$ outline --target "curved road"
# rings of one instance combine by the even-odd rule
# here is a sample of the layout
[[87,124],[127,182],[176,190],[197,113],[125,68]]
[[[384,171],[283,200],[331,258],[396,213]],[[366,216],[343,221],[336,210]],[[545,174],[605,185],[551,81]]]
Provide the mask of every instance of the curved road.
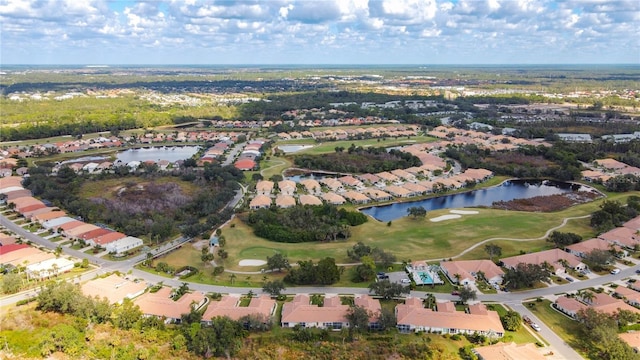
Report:
[[[636,270],[640,269],[640,264],[622,270],[616,275],[606,275],[595,278],[542,288],[518,292],[493,294],[478,294],[478,301],[496,302],[503,303],[524,315],[537,319],[521,303],[525,300],[550,295],[577,291],[580,289],[597,286],[634,275]],[[90,279],[101,273],[117,271],[124,273],[130,272],[133,276],[143,279],[149,283],[155,283],[162,282],[167,285],[177,287],[184,282],[178,279],[160,276],[133,268],[134,265],[146,259],[146,254],[142,254],[130,259],[119,261],[112,261],[96,257],[67,247],[63,247],[64,253],[80,259],[88,259],[91,263],[101,268],[84,273],[77,281],[82,281]],[[550,329],[546,327],[544,323],[537,321],[542,328],[540,333],[553,347],[558,354],[566,359],[580,359],[580,355],[567,345]],[[3,216],[0,216],[0,224],[24,239],[50,249],[54,249],[59,245],[24,229]],[[314,287],[296,287],[283,292],[287,294],[306,293],[369,294],[368,288],[333,287],[312,286]],[[261,288],[235,287],[220,286],[194,283],[188,283],[191,289],[204,292],[213,292],[239,294],[244,294],[250,291],[259,294],[263,292]],[[461,253],[457,257],[488,241],[499,239],[504,239],[518,241],[528,241],[542,239],[552,231],[565,225],[567,221],[576,218],[565,218],[562,224],[547,231],[546,235],[538,238],[526,239],[491,238],[473,246]],[[168,251],[187,242],[187,239],[180,238],[151,251],[155,255]],[[32,290],[0,299],[0,306],[11,304],[34,294]],[[436,293],[438,299],[458,300],[457,296]],[[418,297],[425,297],[430,291],[411,291],[411,296]]]

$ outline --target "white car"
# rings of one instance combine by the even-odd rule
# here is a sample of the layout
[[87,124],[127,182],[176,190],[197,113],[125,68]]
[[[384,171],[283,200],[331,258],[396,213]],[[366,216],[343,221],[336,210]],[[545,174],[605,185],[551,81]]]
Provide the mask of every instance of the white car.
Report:
[[618,274],[618,272],[619,274],[621,270],[616,268],[616,269],[611,270],[611,272],[610,273],[614,275]]
[[539,325],[535,323],[531,323],[530,326],[535,330],[539,332],[540,330],[541,332],[541,329]]

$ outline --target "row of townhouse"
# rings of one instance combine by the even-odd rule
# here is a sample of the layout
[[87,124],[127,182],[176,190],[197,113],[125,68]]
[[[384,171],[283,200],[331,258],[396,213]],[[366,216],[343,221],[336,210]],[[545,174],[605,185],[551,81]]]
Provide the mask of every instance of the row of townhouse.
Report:
[[[595,293],[587,291],[588,292],[580,292],[574,296],[562,296],[557,298],[553,305],[558,310],[570,317],[574,319],[578,318],[579,312],[590,308],[609,315],[613,315],[621,310],[629,311],[640,315],[640,309],[630,305],[621,298],[616,298],[604,293]],[[637,302],[637,295],[630,294],[626,295],[632,298]],[[616,293],[619,291],[624,294],[627,291],[620,289],[616,289]],[[633,289],[628,291],[636,292]]]
[[69,259],[55,256],[55,254],[38,249],[25,244],[12,243],[0,246],[0,265],[8,269],[23,268],[28,277],[32,279],[41,279],[46,278],[70,271],[74,268],[74,262]]
[[254,139],[256,140],[249,141],[242,150],[240,154],[234,162],[234,166],[238,169],[244,171],[250,171],[257,170],[258,166],[258,162],[262,154],[262,149],[267,140],[261,139]]
[[[505,258],[500,259],[502,265],[508,269],[512,269],[521,263],[542,265],[546,264],[550,266],[555,275],[561,276],[570,268],[578,271],[586,270],[587,266],[580,260],[594,250],[612,251],[615,256],[622,258],[628,256],[630,250],[636,249],[640,244],[640,216],[628,221],[619,227],[599,235],[598,237],[567,246],[564,250],[560,249],[553,249]],[[478,278],[479,273],[489,284],[501,284],[504,271],[492,261],[486,260],[470,260],[468,261],[444,261],[440,263],[440,267],[444,274],[454,283],[465,285],[473,284]]]
[[119,254],[144,245],[141,239],[110,230],[69,217],[65,212],[50,206],[32,196],[30,191],[22,187],[22,178],[13,176],[0,179],[0,192],[10,206],[27,220],[36,222],[46,229],[64,236],[70,239],[84,241],[87,245],[94,246],[99,245],[110,252]]
[[632,166],[614,159],[608,158],[604,159],[598,159],[593,162],[595,169],[584,170],[581,174],[586,181],[603,183],[613,177],[617,176],[630,174],[633,175],[640,176],[640,168]]
[[415,136],[419,135],[420,127],[416,125],[403,125],[401,126],[393,125],[388,126],[351,128],[329,129],[321,131],[302,131],[282,132],[277,134],[278,138],[285,140],[310,138],[315,139],[329,139],[342,140],[360,138],[400,137]]
[[[354,204],[365,204],[372,201],[377,202],[387,201],[397,198],[406,198],[425,195],[433,192],[434,188],[453,189],[465,186],[467,181],[480,182],[493,175],[490,171],[482,169],[468,169],[464,172],[449,178],[444,178],[433,181],[426,181],[403,183],[399,185],[387,185],[381,181],[400,180],[390,173],[369,174],[364,181],[357,178],[349,175],[338,178],[308,179],[300,181],[300,187],[309,194],[299,195],[299,202],[303,204],[318,205],[322,203],[317,197],[319,196],[323,201],[334,204],[342,204],[348,201]],[[277,183],[277,189],[272,181],[262,180],[256,184],[256,195],[250,203],[250,208],[255,209],[269,207],[273,203],[272,194],[278,193],[275,199],[276,206],[283,207],[289,207],[296,204],[294,196],[301,191],[296,183],[290,180],[283,180]],[[365,186],[365,181],[372,180],[375,175],[376,186]]]

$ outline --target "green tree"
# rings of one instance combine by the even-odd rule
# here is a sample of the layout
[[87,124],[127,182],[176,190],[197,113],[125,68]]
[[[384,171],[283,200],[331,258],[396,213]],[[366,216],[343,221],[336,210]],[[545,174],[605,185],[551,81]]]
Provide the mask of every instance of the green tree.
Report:
[[21,275],[14,273],[7,273],[0,278],[2,285],[2,292],[5,294],[13,294],[19,291],[22,285]]
[[84,334],[73,326],[65,323],[59,323],[54,326],[43,334],[39,346],[41,355],[48,357],[55,352],[60,352],[65,354],[70,357],[80,357],[81,354],[85,347],[85,341]]
[[115,327],[125,330],[132,329],[135,325],[142,317],[142,313],[138,306],[129,299],[125,298],[121,305],[115,307],[112,313],[111,317],[111,321]]
[[286,289],[283,282],[280,280],[275,280],[273,281],[265,282],[262,289],[266,292],[270,294],[271,296],[275,297],[280,295],[282,291]]
[[477,298],[477,291],[467,286],[464,286],[463,288],[459,290],[459,294],[460,300],[464,303],[468,302],[470,300],[476,300]]
[[352,248],[347,250],[347,256],[355,261],[360,261],[360,258],[364,256],[370,255],[372,253],[372,249],[368,246],[361,242],[357,242]]
[[505,329],[511,331],[516,331],[520,328],[522,321],[522,319],[519,313],[515,311],[507,311],[507,313],[503,316],[501,318],[502,323]]
[[327,257],[318,262],[317,268],[316,279],[317,283],[323,285],[330,285],[340,280],[340,271],[333,258]]
[[377,320],[379,329],[382,330],[392,329],[396,327],[397,321],[396,315],[394,310],[390,308],[382,308],[379,313]]
[[426,209],[424,207],[420,206],[414,206],[416,207],[411,207],[407,209],[407,213],[414,219],[418,218],[419,217],[423,218],[426,217],[427,213]]
[[555,231],[549,236],[548,241],[553,242],[557,248],[563,249],[567,246],[580,242],[582,239],[582,237],[574,233],[564,233]]
[[355,281],[358,282],[364,281],[368,281],[374,278],[376,274],[376,268],[374,260],[371,256],[363,256],[360,260],[362,264],[355,266]]
[[379,296],[386,300],[388,300],[399,297],[403,294],[410,294],[410,288],[394,282],[394,284],[387,279],[379,281],[374,282],[369,285],[369,290],[377,296]]
[[494,257],[498,257],[502,255],[502,249],[500,246],[493,244],[486,244],[484,248],[485,251],[489,256],[492,262]]
[[272,270],[276,269],[280,272],[283,269],[290,269],[290,265],[287,256],[282,254],[283,253],[277,253],[272,256],[268,256],[267,259],[266,269]]
[[218,252],[218,256],[223,260],[228,258],[228,253],[227,251],[223,249],[219,249]]
[[604,250],[598,249],[594,249],[589,252],[585,254],[584,261],[589,267],[595,271],[600,271],[604,269],[609,264],[614,261],[614,257],[609,250]]
[[349,340],[353,339],[353,334],[366,331],[369,327],[369,323],[370,315],[366,308],[359,306],[351,306],[347,311],[346,317],[349,323]]

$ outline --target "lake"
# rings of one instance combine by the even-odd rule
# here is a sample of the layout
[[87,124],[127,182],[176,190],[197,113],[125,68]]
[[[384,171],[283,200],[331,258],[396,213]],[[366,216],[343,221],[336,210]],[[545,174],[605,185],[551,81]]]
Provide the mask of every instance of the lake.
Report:
[[409,202],[396,203],[387,205],[370,207],[361,209],[362,212],[384,222],[395,220],[408,215],[407,211],[410,207],[423,206],[427,211],[451,208],[478,207],[488,207],[497,201],[507,201],[515,199],[521,199],[552,195],[578,191],[588,191],[590,188],[577,184],[572,184],[547,180],[508,180],[497,186],[483,189]]
[[120,152],[116,155],[117,159],[125,163],[132,161],[138,161],[142,162],[151,160],[155,161],[166,160],[173,162],[187,159],[193,156],[200,148],[199,146],[174,146],[172,147],[153,147],[147,148],[131,149]]

